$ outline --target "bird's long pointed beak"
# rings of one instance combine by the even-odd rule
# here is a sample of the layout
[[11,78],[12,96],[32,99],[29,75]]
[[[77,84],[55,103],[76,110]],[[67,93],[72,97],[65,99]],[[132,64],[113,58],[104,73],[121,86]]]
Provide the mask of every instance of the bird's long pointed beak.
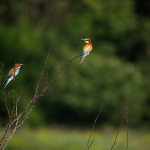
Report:
[[26,65],[24,64],[19,64],[22,65]]
[[80,40],[84,40],[86,39],[82,39]]

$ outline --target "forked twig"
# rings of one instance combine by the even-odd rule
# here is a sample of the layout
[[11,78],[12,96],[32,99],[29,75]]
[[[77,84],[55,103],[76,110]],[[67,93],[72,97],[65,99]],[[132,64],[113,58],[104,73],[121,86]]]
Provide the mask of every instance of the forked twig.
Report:
[[[93,130],[95,126],[97,120],[99,116],[99,115],[101,112],[101,107],[99,112],[99,113],[98,113],[93,125],[91,133],[89,139],[85,148],[85,150],[89,150],[89,149],[93,143],[95,138],[93,139],[90,145],[89,144],[91,137],[93,133]],[[88,145],[89,145],[89,146],[88,147]]]
[[[14,95],[15,90],[14,88],[15,86],[13,82],[13,90],[11,91],[6,95],[6,88],[5,90],[5,94],[2,90],[3,95],[4,93],[6,103],[7,113],[8,111],[9,120],[8,125],[7,123],[6,127],[3,132],[4,132],[4,136],[3,136],[1,141],[0,142],[0,150],[1,148],[5,149],[5,146],[6,148],[8,142],[13,135],[17,128],[21,126],[23,123],[28,117],[28,116],[32,110],[34,106],[34,104],[39,97],[43,96],[43,95],[51,84],[52,84],[55,79],[61,72],[64,68],[70,64],[73,60],[82,55],[82,54],[77,56],[69,61],[65,66],[61,68],[61,69],[58,73],[48,85],[47,84],[48,73],[48,69],[47,67],[46,78],[45,85],[42,91],[38,95],[38,89],[40,85],[41,80],[47,64],[50,48],[51,44],[51,40],[50,39],[50,44],[47,56],[44,67],[39,80],[37,82],[34,95],[32,99],[29,102],[25,108],[19,113],[17,111],[18,104],[20,103],[23,98],[24,95],[26,90],[24,90],[24,92],[22,96],[20,97],[17,96],[17,97],[16,101]],[[10,109],[10,100],[9,95],[12,91],[13,93],[13,107],[11,111]],[[98,120],[98,115],[94,123],[93,128],[94,128],[97,118]],[[23,113],[26,111],[27,111],[25,114]],[[28,111],[26,110],[28,109],[29,109]],[[15,111],[15,115],[14,113]],[[90,144],[92,145],[92,143]],[[15,81],[15,78],[14,79]],[[93,129],[92,130],[93,132]]]
[[112,146],[111,150],[113,149],[116,143],[118,135],[119,135],[120,129],[123,123],[123,118],[124,120],[125,114],[122,119],[121,123],[118,130],[114,143]]
[[89,150],[89,149],[92,145],[95,139],[95,137],[94,137],[90,145],[89,145],[87,150]]

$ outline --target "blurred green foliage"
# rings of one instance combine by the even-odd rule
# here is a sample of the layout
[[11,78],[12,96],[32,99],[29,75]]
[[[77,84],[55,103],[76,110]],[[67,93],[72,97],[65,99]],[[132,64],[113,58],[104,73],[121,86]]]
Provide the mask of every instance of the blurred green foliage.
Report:
[[[13,138],[10,139],[10,141],[7,146],[7,150],[17,149],[22,150],[32,149],[41,150],[44,148],[44,150],[54,149],[55,150],[68,150],[85,149],[88,139],[91,133],[91,130],[87,129],[81,130],[73,129],[71,130],[67,128],[69,127],[62,128],[62,126],[58,126],[54,125],[50,128],[38,128],[34,129],[26,128],[25,127],[14,134]],[[96,150],[101,149],[106,150],[111,149],[112,145],[114,142],[116,137],[117,131],[117,129],[113,129],[113,128],[109,126],[105,126],[104,128],[99,129],[95,129],[92,137],[91,138],[91,142],[95,136],[95,139],[91,147],[89,147],[93,150]],[[149,140],[150,138],[150,132],[148,131],[144,132],[140,130],[139,130],[131,129],[133,130],[129,130],[129,146],[131,150],[139,150],[143,149],[145,150],[149,150],[150,144]],[[126,129],[121,129],[117,138],[116,144],[115,146],[115,150],[125,149],[127,147],[126,140],[127,142],[126,133]]]
[[[84,64],[78,65],[79,57],[75,60],[60,74],[49,88],[45,95],[36,102],[36,107],[29,116],[27,122],[31,125],[37,125],[48,124],[54,122],[72,124],[87,124],[92,123],[101,106],[102,110],[101,117],[98,121],[102,123],[108,122],[118,126],[124,113],[124,107],[123,103],[125,90],[126,96],[126,103],[128,107],[128,117],[130,125],[137,126],[149,124],[150,114],[150,85],[150,71],[149,67],[150,53],[150,19],[148,14],[150,14],[150,5],[148,0],[142,1],[124,0],[120,1],[102,0],[83,0],[71,1],[67,0],[43,1],[9,1],[2,0],[0,3],[0,62],[6,64],[2,70],[2,79],[3,81],[16,60],[16,62],[26,64],[21,69],[19,75],[16,77],[15,84],[17,90],[16,95],[22,95],[25,88],[28,88],[23,100],[18,107],[21,111],[33,96],[35,91],[36,83],[40,76],[46,59],[50,37],[52,42],[48,64],[49,71],[48,82],[50,82],[63,66],[76,56],[82,53],[82,48],[84,44],[80,39],[89,37],[93,45],[93,51],[85,59]],[[2,92],[0,95],[0,112],[1,124],[6,121],[7,113],[5,107],[5,100]],[[13,83],[11,81],[7,87],[7,93],[12,89]],[[45,74],[40,89],[45,86]],[[0,88],[3,89],[3,84]]]

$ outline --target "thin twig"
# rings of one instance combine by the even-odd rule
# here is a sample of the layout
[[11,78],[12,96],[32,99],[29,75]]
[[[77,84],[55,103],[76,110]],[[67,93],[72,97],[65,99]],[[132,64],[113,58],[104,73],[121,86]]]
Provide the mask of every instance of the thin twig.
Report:
[[61,68],[61,69],[57,74],[47,86],[46,89],[40,94],[43,94],[48,87],[53,83],[55,79],[62,71],[65,67],[66,67],[74,60],[78,57],[79,57],[83,54],[79,55],[70,60],[65,66]]
[[116,141],[119,134],[120,129],[123,123],[123,120],[126,116],[127,128],[127,148],[126,149],[128,150],[128,126],[127,113],[128,108],[126,108],[125,101],[125,91],[124,94],[124,101],[125,113],[122,119],[122,121],[119,127],[115,140],[114,144],[112,146],[111,150],[115,147]]
[[6,129],[8,125],[8,123],[4,129],[3,127],[3,131],[0,133],[0,137],[2,134]]
[[6,93],[6,89],[5,91],[5,98],[7,113],[8,111],[9,120],[11,120],[10,108],[10,104],[8,107],[8,103],[11,102],[7,100]]
[[[88,146],[90,141],[91,137],[93,133],[93,130],[95,126],[97,120],[99,116],[99,115],[101,112],[101,107],[99,112],[99,113],[98,113],[93,125],[91,133],[89,139],[85,148],[85,150],[88,150],[91,145],[93,144],[95,137],[89,147]],[[88,149],[86,148],[88,147]]]
[[4,66],[3,62],[1,67],[0,74],[0,86],[1,84],[1,79],[2,69]]
[[[15,72],[14,72],[13,85],[13,106],[11,114],[11,118],[13,118],[14,111],[15,107],[15,100],[14,95],[15,91],[14,87],[15,89]],[[15,64],[15,63],[14,62],[14,64]],[[14,69],[15,69],[15,68],[14,67]]]
[[8,122],[6,129],[4,130],[6,130],[4,135],[0,143],[0,149],[2,147],[4,143],[3,142],[6,137],[8,132],[10,128],[10,126]]
[[22,100],[26,91],[28,88],[28,86],[24,91],[21,97],[21,100],[19,97],[16,102],[17,104],[18,105]]
[[95,136],[94,139],[92,141],[90,145],[89,145],[87,150],[89,150],[89,149],[92,145],[95,139]]
[[123,117],[120,125],[116,136],[114,144],[112,146],[111,150],[113,149],[116,143],[116,141],[120,131],[120,129],[123,123],[123,118],[124,120],[125,114]]
[[128,150],[128,125],[127,112],[128,108],[126,108],[125,101],[126,100],[125,97],[125,90],[124,92],[124,101],[125,113],[126,117],[127,129],[127,145],[126,149]]
[[[6,88],[5,90],[5,94],[4,91],[1,90],[2,92],[5,97],[6,106],[9,118],[10,122],[11,121],[12,115],[10,114],[12,114],[10,110],[10,93],[13,92],[14,93],[15,89],[11,90],[6,96]],[[14,95],[15,94],[13,94],[13,95]],[[12,111],[13,113],[13,110]]]
[[37,86],[35,91],[35,95],[37,95],[40,82],[42,78],[44,71],[45,70],[48,59],[50,48],[51,50],[51,44],[52,40],[50,38],[50,44],[47,56],[43,70],[40,78],[37,82]]
[[49,70],[47,66],[46,78],[45,83],[45,88],[47,85],[48,74],[48,70]]

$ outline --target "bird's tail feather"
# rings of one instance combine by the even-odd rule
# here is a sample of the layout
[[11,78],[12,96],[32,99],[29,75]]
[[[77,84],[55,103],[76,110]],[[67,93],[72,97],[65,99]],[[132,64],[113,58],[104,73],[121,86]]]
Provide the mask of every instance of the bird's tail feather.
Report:
[[83,62],[85,57],[81,57],[80,62],[79,60],[79,65]]
[[90,54],[88,53],[90,52],[84,52],[81,57],[80,62],[79,60],[79,65],[83,62],[85,57]]
[[2,84],[6,82],[8,82],[6,81],[10,78],[9,77],[5,77],[7,78],[2,82]]
[[5,83],[6,83],[4,87],[4,89],[5,89],[7,85],[9,82],[8,83],[9,77],[8,75],[6,78],[2,83],[2,84]]

